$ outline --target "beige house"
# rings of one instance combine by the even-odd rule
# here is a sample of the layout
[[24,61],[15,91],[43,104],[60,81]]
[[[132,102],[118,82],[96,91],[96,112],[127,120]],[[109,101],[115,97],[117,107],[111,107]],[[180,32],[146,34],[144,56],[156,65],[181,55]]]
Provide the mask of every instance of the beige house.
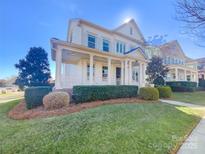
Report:
[[118,28],[111,30],[105,28],[82,19],[73,19],[69,21],[67,37],[66,42],[55,38],[51,39],[52,58],[56,63],[55,86],[56,89],[70,89],[76,85],[137,85],[142,88],[146,83],[146,66],[152,56],[160,56],[164,59],[164,63],[171,69],[166,80],[171,81],[198,81],[196,62],[186,57],[177,41],[170,42],[159,47],[147,46],[144,38],[139,28],[134,20],[132,20],[119,26]]
[[205,58],[199,58],[201,59],[197,59],[198,65],[198,73],[199,79],[205,80]]
[[161,56],[163,59],[165,66],[166,64],[169,69],[169,72],[167,76],[166,81],[191,81],[198,82],[198,76],[197,61],[187,57],[183,51],[179,43],[175,40],[167,43],[159,47],[161,52]]

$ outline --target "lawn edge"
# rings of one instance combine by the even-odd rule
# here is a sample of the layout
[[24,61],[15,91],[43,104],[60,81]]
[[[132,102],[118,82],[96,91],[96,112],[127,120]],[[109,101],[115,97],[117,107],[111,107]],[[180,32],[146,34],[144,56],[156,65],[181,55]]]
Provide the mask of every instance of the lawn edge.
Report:
[[173,148],[170,153],[171,154],[177,154],[177,153],[182,146],[191,134],[200,122],[202,118],[200,118],[200,120],[199,118],[197,122],[189,131],[189,133],[184,136],[182,141],[180,142],[179,143],[176,147],[177,148]]

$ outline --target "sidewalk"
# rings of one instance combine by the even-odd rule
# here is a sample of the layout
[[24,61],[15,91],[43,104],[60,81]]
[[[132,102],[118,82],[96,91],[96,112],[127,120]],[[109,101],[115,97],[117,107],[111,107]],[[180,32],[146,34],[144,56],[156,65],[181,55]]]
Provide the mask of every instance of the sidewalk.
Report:
[[[194,129],[190,135],[185,141],[182,145],[177,153],[178,154],[205,154],[205,117],[203,117],[199,123]],[[168,100],[159,100],[162,102],[174,105],[186,106],[187,107],[199,109],[204,109],[205,111],[205,107],[204,106],[196,105],[188,103],[181,102]]]

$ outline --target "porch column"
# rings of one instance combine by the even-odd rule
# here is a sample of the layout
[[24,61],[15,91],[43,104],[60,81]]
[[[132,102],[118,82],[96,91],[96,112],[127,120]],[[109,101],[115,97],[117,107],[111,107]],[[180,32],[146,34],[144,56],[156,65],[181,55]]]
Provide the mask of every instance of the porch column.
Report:
[[125,80],[124,84],[127,85],[128,85],[128,60],[126,58],[125,63]]
[[90,71],[89,77],[90,85],[94,84],[93,83],[93,56],[94,55],[90,54],[90,62],[89,73]]
[[124,85],[124,61],[121,61],[121,85]]
[[142,65],[142,73],[141,71],[142,75],[141,82],[142,86],[145,86],[145,64],[144,63],[140,64]]
[[175,68],[175,80],[178,81],[178,68]]
[[129,63],[129,85],[132,85],[132,60],[130,60]]
[[187,75],[186,70],[184,70],[185,80],[186,82],[187,80]]
[[61,85],[61,77],[62,73],[61,75],[62,69],[62,49],[61,48],[57,48],[56,53],[56,67],[55,82],[55,88],[57,89],[61,89],[62,88]]
[[142,64],[143,63],[139,62],[139,87],[142,87]]
[[143,82],[144,80],[144,86],[145,86],[147,82],[146,81],[147,77],[146,73],[147,65],[148,64],[144,63],[144,77]]
[[110,86],[111,82],[111,58],[109,56],[108,61],[108,83]]

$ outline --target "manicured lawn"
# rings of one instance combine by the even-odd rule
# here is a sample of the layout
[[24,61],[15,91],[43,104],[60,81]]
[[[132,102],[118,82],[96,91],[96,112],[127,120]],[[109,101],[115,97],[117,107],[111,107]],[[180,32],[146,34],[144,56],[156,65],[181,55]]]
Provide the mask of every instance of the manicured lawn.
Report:
[[185,102],[190,103],[201,105],[204,105],[205,107],[205,91],[199,91],[195,92],[187,92],[181,93],[177,92],[173,93],[173,95],[171,99],[174,100]]
[[81,112],[63,116],[40,119],[27,120],[17,121],[7,118],[6,113],[19,101],[14,101],[3,104],[0,104],[0,148],[1,153],[66,153],[142,153],[151,154],[155,153],[162,154],[168,153],[175,148],[192,129],[196,125],[200,118],[196,114],[194,110],[184,107],[177,107],[161,103],[130,104],[110,105],[105,105],[92,109],[85,110]]
[[8,102],[9,101],[15,99],[23,98],[24,92],[9,92],[5,94],[0,94],[0,103]]

